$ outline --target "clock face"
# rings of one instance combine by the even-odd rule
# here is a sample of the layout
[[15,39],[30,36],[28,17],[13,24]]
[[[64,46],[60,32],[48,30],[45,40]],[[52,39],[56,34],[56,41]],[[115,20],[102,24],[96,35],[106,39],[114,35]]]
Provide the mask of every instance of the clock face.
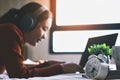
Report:
[[86,63],[86,67],[85,72],[88,77],[93,78],[96,76],[97,76],[100,66],[100,62],[97,58],[93,58],[91,59]]
[[100,59],[96,58],[92,58],[90,59],[89,59],[85,66],[85,72],[87,77],[90,78],[94,79],[105,78],[107,76],[108,72],[108,65],[106,63],[102,63]]

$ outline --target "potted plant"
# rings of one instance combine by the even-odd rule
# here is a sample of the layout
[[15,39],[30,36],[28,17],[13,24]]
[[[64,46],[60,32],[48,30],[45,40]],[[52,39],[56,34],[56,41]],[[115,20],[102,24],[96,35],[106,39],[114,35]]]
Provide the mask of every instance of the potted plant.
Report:
[[96,55],[103,60],[107,62],[105,63],[110,63],[110,62],[111,48],[107,45],[105,44],[107,43],[102,43],[104,44],[94,44],[89,47],[88,50],[89,53],[92,54]]

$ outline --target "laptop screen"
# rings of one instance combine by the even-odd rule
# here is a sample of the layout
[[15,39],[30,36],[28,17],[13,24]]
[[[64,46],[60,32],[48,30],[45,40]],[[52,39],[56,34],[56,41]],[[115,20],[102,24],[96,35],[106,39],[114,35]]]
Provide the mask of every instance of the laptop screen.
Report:
[[86,48],[83,54],[82,55],[81,59],[79,64],[80,64],[81,67],[84,67],[87,61],[90,54],[88,53],[88,49],[91,45],[96,44],[101,44],[106,43],[106,45],[110,46],[111,49],[113,45],[114,46],[115,45],[118,34],[119,33],[115,33],[113,34],[112,34],[100,36],[89,38],[87,43]]

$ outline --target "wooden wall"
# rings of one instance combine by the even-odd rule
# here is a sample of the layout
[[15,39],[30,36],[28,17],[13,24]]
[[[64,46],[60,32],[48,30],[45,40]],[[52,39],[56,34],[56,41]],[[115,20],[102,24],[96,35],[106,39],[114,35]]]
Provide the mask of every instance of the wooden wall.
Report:
[[49,2],[50,3],[49,1],[51,0],[0,0],[0,16],[1,16],[7,11],[11,8],[19,8],[29,2],[36,2],[41,3],[47,6],[47,7],[51,7],[50,6]]

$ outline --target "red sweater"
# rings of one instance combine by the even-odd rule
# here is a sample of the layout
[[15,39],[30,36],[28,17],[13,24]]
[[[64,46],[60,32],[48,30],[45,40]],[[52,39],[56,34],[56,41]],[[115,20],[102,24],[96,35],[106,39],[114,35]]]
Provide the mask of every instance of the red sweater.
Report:
[[31,68],[29,68],[23,64],[24,59],[22,55],[22,47],[21,47],[24,43],[23,36],[22,32],[13,24],[7,23],[5,24],[0,24],[0,38],[1,36],[0,41],[0,72],[1,72],[5,69],[6,69],[9,76],[9,77],[16,78],[23,78],[34,77],[45,76],[49,76],[57,74],[63,73],[62,67],[58,64],[50,65],[52,66],[49,66],[45,65],[47,64],[37,65]]

